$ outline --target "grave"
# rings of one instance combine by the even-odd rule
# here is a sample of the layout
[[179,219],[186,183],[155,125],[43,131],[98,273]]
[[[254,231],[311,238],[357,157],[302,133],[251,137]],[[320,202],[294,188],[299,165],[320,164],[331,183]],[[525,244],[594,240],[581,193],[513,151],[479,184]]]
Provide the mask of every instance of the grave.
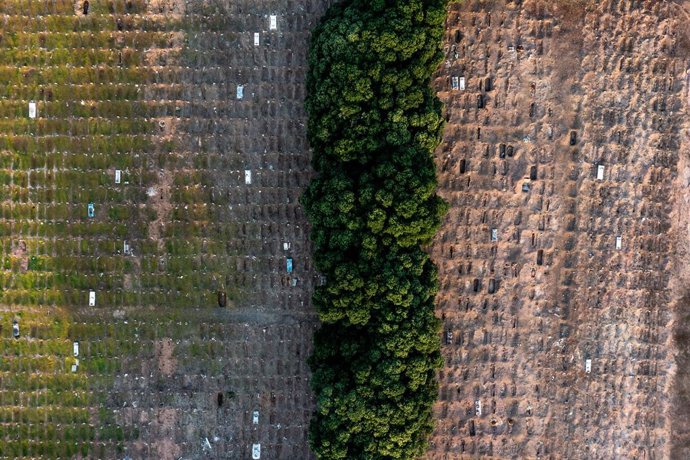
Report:
[[260,444],[257,443],[252,445],[252,460],[259,460],[261,456],[261,448]]
[[222,290],[218,290],[220,291],[217,291],[217,302],[219,307],[223,308],[227,306],[227,295],[226,291]]
[[492,278],[490,280],[489,278],[488,288],[488,292],[489,294],[493,294],[496,292],[498,285],[498,283],[496,279]]
[[458,90],[459,88],[459,80],[457,76],[453,76],[451,79],[451,88],[454,90]]

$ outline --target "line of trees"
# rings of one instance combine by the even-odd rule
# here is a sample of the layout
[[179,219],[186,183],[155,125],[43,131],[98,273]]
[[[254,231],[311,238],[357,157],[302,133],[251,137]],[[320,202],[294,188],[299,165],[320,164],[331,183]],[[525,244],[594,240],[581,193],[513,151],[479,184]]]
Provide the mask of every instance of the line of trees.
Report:
[[434,314],[434,298],[438,288],[436,269],[425,251],[448,207],[437,195],[433,151],[440,141],[442,122],[441,105],[430,86],[431,77],[440,62],[447,0],[345,0],[331,8],[313,32],[310,49],[306,107],[309,116],[308,133],[316,175],[301,199],[310,221],[316,268],[325,275],[328,283],[315,289],[314,303],[323,324],[314,336],[314,352],[309,361],[317,406],[310,428],[310,446],[320,459],[407,459],[424,453],[432,427],[432,407],[437,395],[436,371],[440,366],[440,323]]

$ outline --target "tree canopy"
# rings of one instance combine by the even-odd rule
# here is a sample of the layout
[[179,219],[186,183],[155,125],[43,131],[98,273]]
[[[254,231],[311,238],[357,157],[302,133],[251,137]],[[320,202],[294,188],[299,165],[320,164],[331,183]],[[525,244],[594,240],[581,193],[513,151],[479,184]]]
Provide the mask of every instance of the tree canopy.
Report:
[[346,0],[331,7],[311,37],[307,83],[308,138],[313,150],[313,166],[317,174],[301,198],[310,221],[315,264],[329,282],[316,288],[313,300],[323,325],[314,336],[314,352],[310,359],[317,405],[310,429],[311,447],[320,459],[409,459],[423,454],[432,426],[431,408],[437,394],[436,371],[440,365],[440,322],[434,315],[434,297],[437,291],[436,269],[424,249],[436,232],[447,207],[437,195],[433,152],[440,140],[443,123],[440,104],[429,84],[442,56],[440,50],[447,0]]

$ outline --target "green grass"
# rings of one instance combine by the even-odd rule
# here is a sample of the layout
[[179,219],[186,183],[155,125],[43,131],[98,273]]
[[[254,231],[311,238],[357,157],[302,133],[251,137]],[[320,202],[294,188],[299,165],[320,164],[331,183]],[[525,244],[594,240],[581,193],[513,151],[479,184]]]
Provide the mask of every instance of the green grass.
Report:
[[[161,139],[156,117],[183,115],[188,109],[176,62],[184,57],[177,49],[166,53],[170,66],[151,71],[146,62],[146,49],[173,47],[179,38],[178,30],[203,29],[198,40],[212,39],[231,47],[238,41],[235,34],[204,34],[208,31],[225,29],[227,21],[223,15],[176,18],[144,16],[146,1],[137,0],[128,12],[124,0],[115,0],[114,9],[124,21],[124,32],[115,31],[115,20],[106,1],[92,0],[89,16],[75,15],[73,2],[64,0],[0,1],[0,15],[6,15],[0,35],[0,188],[0,233],[3,237],[0,266],[0,458],[28,457],[67,458],[80,454],[97,458],[120,455],[125,441],[139,437],[137,428],[122,426],[106,403],[116,376],[152,357],[152,341],[167,337],[197,341],[199,330],[179,320],[180,312],[191,307],[217,308],[216,290],[226,289],[231,300],[238,295],[229,283],[236,268],[235,251],[227,248],[226,239],[242,236],[235,223],[220,223],[218,208],[227,206],[228,197],[216,197],[216,207],[208,205],[213,177],[204,169],[227,167],[229,160],[214,152],[201,159],[188,157],[184,147],[169,139]],[[149,238],[149,223],[157,218],[156,209],[150,206],[146,190],[158,182],[157,168],[173,169],[170,217],[161,234],[161,244]],[[117,308],[139,308],[141,320],[113,321],[112,312]],[[222,352],[222,348],[195,345],[196,357],[209,360]],[[73,374],[72,341],[80,341],[79,369]],[[37,101],[38,119],[28,119],[28,101]],[[20,321],[21,339],[13,339],[11,325],[14,318]],[[97,291],[97,307],[87,309],[89,290]],[[129,241],[136,258],[122,254],[123,240]],[[123,170],[123,183],[114,184],[114,169]],[[95,203],[95,218],[87,217],[87,203]],[[100,406],[96,421],[90,412]],[[214,59],[213,53],[206,53],[204,59]]]

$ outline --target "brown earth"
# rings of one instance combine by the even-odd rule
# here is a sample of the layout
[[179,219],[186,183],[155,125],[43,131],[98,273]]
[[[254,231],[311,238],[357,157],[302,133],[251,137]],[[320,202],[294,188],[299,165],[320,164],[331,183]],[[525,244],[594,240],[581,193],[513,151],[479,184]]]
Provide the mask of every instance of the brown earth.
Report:
[[172,375],[176,368],[177,361],[173,354],[175,346],[173,340],[168,338],[157,342],[156,347],[156,352],[158,356],[158,369],[161,374],[167,377]]
[[158,181],[155,186],[151,187],[147,190],[148,200],[147,206],[155,211],[156,218],[148,223],[148,237],[156,241],[161,249],[163,245],[163,241],[161,238],[161,234],[164,230],[165,223],[170,222],[170,214],[173,208],[170,198],[173,178],[172,173],[167,170],[162,170],[158,172]]
[[[690,396],[689,354],[690,272],[686,261],[690,239],[690,208],[687,123],[688,91],[687,2],[627,0],[597,1],[471,1],[451,6],[447,24],[445,61],[434,82],[446,107],[448,121],[443,142],[437,153],[441,194],[452,207],[431,251],[441,273],[437,312],[444,322],[444,366],[436,412],[438,423],[427,458],[689,458],[690,430],[687,413]],[[465,77],[466,90],[451,90],[451,77]],[[597,179],[598,165],[604,165],[602,180]]]
[[18,240],[13,242],[11,254],[13,258],[16,258],[19,262],[19,268],[22,272],[26,272],[28,268],[29,262],[29,257],[27,251],[27,246],[25,241]]

